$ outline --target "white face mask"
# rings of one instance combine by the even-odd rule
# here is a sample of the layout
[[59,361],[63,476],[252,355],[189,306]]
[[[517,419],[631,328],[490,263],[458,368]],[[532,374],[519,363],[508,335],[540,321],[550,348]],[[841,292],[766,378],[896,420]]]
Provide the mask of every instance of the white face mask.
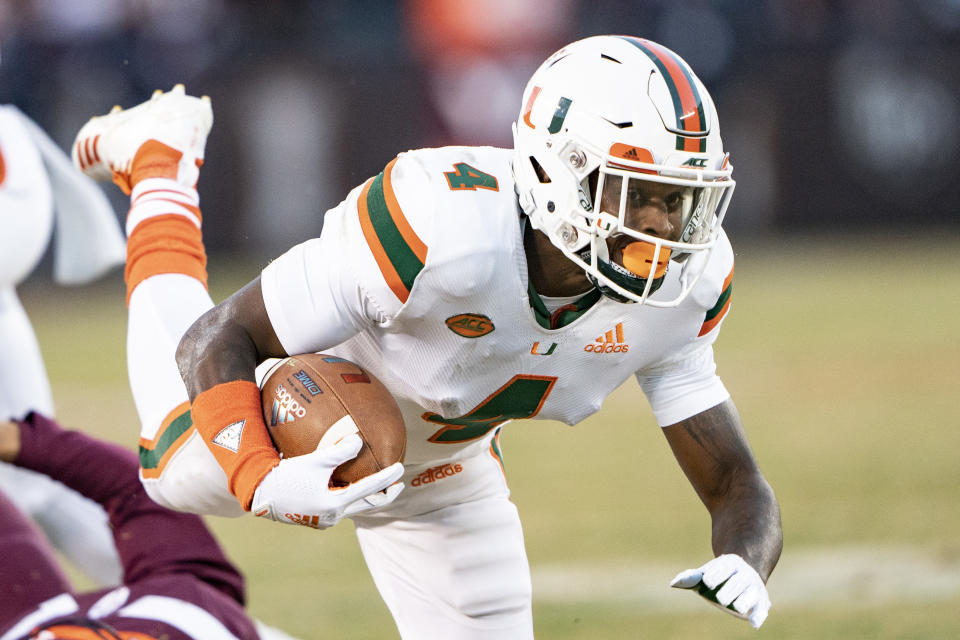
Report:
[[[513,174],[520,205],[534,228],[540,231],[608,295],[616,299],[658,306],[677,306],[693,288],[720,233],[720,225],[733,189],[732,171],[720,138],[715,107],[706,89],[683,60],[664,46],[640,39],[617,36],[597,36],[572,43],[544,62],[528,83],[514,127]],[[677,208],[668,225],[648,226],[631,219],[630,194],[644,182],[675,195]],[[671,263],[679,270],[678,283],[651,299]],[[621,195],[600,208],[596,190],[617,181]]]

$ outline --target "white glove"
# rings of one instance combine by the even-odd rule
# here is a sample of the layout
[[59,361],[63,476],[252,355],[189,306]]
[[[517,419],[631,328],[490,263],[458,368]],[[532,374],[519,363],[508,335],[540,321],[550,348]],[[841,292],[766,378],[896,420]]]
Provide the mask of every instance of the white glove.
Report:
[[329,488],[329,482],[333,471],[341,464],[356,457],[362,447],[362,440],[358,434],[349,434],[333,445],[320,444],[315,451],[305,455],[284,459],[264,477],[254,494],[251,510],[256,516],[287,523],[325,529],[338,523],[343,518],[391,503],[404,487],[398,480],[404,472],[402,464],[398,462],[380,471],[341,488]]
[[737,554],[725,554],[713,559],[697,569],[688,569],[678,574],[670,583],[671,587],[686,589],[697,589],[699,594],[719,608],[737,617],[748,620],[753,627],[758,629],[767,617],[771,606],[771,602],[764,583],[757,572]]

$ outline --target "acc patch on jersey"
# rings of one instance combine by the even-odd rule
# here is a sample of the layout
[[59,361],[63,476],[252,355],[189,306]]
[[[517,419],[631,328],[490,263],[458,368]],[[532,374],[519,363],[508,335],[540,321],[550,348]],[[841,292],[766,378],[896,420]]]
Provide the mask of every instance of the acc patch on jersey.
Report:
[[492,321],[486,316],[482,314],[470,313],[462,313],[446,319],[445,323],[454,333],[467,338],[477,338],[488,334],[494,331],[495,327]]

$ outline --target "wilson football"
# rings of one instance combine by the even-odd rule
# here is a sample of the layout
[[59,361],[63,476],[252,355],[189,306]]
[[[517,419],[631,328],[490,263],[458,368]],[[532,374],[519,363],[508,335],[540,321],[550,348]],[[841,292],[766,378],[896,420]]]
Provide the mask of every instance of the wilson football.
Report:
[[267,372],[261,385],[261,396],[265,422],[274,444],[283,457],[293,457],[313,452],[320,443],[333,444],[349,433],[357,432],[365,442],[357,457],[336,468],[331,479],[331,486],[343,486],[403,460],[406,441],[405,425],[398,405],[384,385],[372,375],[354,363],[338,357],[324,354],[301,354],[281,359]]

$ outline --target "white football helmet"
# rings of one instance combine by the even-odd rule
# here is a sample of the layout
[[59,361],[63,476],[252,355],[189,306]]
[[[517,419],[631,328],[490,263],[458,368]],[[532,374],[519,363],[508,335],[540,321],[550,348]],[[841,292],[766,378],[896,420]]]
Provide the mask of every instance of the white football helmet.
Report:
[[[637,302],[659,307],[675,307],[686,297],[704,270],[735,185],[729,160],[722,146],[715,107],[703,84],[677,54],[654,42],[628,36],[595,36],[572,43],[547,59],[532,76],[525,90],[520,116],[513,126],[515,155],[512,167],[520,204],[534,228],[544,232],[555,246],[584,269],[588,277],[604,294],[622,302]],[[678,185],[683,198],[679,236],[671,240],[630,228],[625,219],[628,191],[635,180]],[[650,297],[663,283],[667,268],[680,269],[680,292],[666,300]],[[598,204],[606,182],[620,186],[619,211],[601,212]],[[607,238],[622,240],[621,233],[634,239],[623,253],[627,266],[611,260]]]

